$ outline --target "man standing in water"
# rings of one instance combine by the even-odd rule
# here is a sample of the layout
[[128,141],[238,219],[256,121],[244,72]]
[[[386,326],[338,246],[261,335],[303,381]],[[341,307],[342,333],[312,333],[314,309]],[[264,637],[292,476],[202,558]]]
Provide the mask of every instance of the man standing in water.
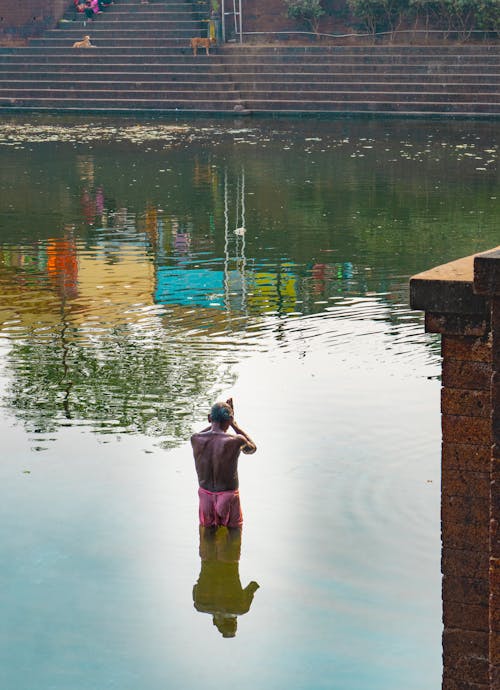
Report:
[[[199,484],[199,509],[200,525],[210,527],[218,526],[241,527],[243,520],[239,498],[238,463],[240,451],[246,454],[253,454],[256,450],[256,445],[246,433],[237,424],[234,419],[234,411],[232,398],[224,402],[214,403],[208,418],[210,426],[191,437],[191,441]],[[230,426],[236,434],[226,433]]]

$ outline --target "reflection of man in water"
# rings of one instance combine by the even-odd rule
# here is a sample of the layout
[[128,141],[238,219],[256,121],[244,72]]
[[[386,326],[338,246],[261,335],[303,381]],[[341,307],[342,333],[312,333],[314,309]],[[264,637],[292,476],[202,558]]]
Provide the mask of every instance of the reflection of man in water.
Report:
[[214,624],[225,638],[235,637],[237,628],[237,616],[249,611],[255,592],[260,586],[252,580],[244,590],[241,584],[239,573],[239,562],[241,546],[241,529],[209,528],[200,525],[200,545],[201,571],[197,582],[193,588],[193,596],[194,606],[198,611],[212,614]]
[[[240,453],[251,454],[256,451],[256,445],[246,433],[239,427],[234,419],[233,402],[231,398],[227,401],[214,404],[208,417],[210,426],[191,437],[191,441],[199,484],[199,512],[200,524],[207,527],[224,526],[232,528],[240,527],[243,521],[238,488],[238,461]],[[236,434],[226,433],[230,426]]]

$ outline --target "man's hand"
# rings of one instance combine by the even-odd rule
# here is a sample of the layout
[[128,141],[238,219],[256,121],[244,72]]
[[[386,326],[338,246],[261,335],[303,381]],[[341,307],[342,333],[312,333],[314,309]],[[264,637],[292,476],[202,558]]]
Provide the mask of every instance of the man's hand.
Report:
[[257,448],[256,445],[246,432],[242,430],[233,418],[233,420],[230,425],[242,442],[241,449],[245,454],[251,454],[255,452]]
[[232,397],[228,399],[227,398],[226,403],[231,409],[233,417],[234,417],[234,406]]

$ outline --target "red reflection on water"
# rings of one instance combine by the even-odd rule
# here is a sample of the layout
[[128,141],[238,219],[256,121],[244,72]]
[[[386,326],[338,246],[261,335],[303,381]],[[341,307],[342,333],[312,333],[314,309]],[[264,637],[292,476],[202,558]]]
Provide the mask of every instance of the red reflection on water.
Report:
[[51,282],[56,288],[61,297],[72,299],[78,296],[77,284],[78,276],[78,263],[76,245],[74,239],[60,238],[50,239],[47,243],[47,271],[50,278]]

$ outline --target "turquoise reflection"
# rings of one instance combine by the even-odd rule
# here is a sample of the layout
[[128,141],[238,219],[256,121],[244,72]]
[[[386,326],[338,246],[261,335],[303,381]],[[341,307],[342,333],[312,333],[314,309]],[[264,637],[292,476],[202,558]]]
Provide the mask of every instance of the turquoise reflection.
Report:
[[154,296],[155,303],[172,304],[177,304],[185,306],[208,307],[224,308],[222,301],[216,301],[223,295],[225,277],[223,271],[212,271],[208,269],[186,269],[168,266],[158,267],[156,274],[156,288]]

